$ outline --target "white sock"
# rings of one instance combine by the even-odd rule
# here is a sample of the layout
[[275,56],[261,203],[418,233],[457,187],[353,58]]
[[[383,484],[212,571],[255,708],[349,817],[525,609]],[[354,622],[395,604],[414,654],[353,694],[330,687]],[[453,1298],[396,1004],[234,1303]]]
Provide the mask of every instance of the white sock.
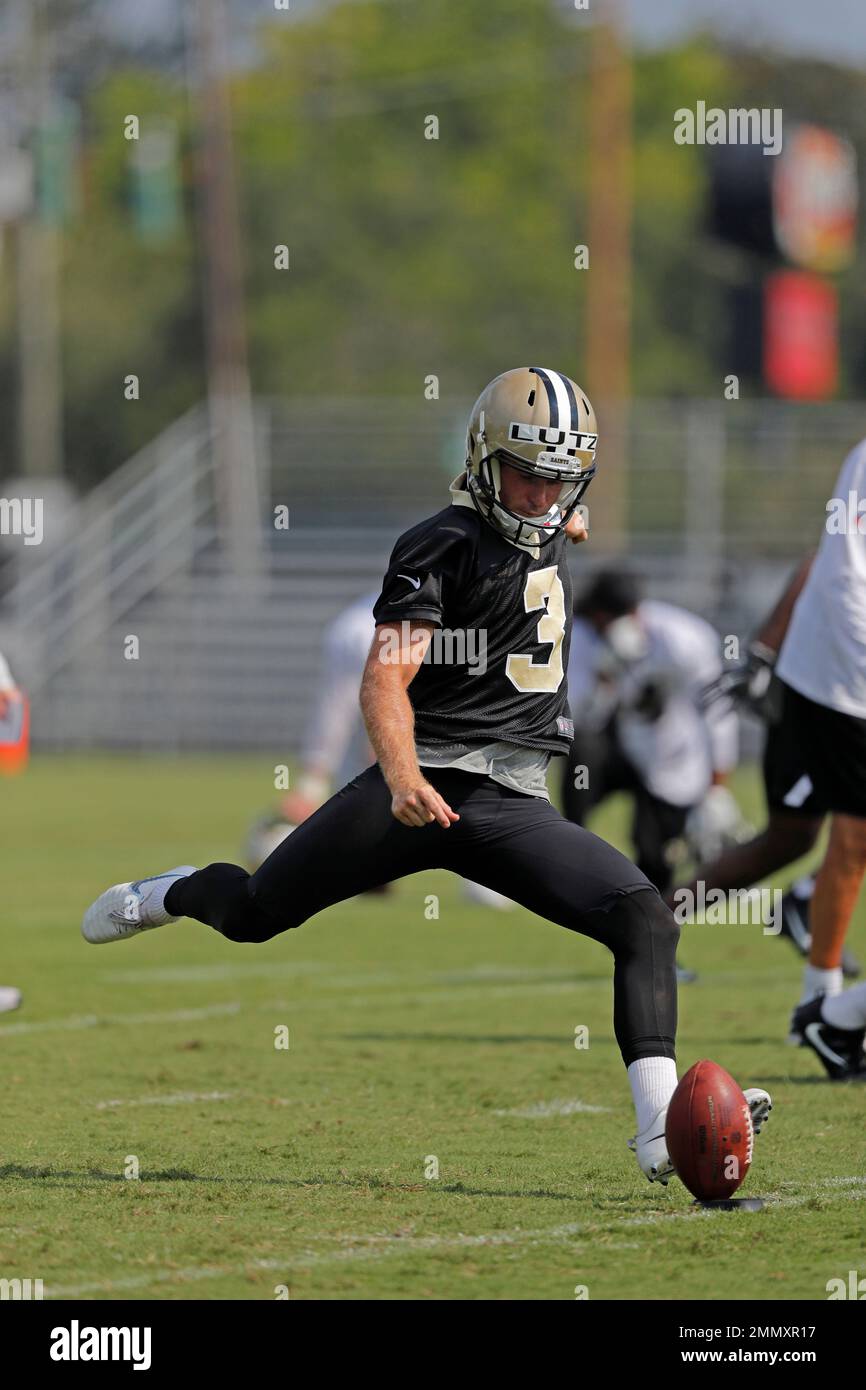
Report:
[[800,1003],[808,1002],[818,993],[823,991],[826,995],[831,996],[841,993],[843,989],[843,979],[841,967],[825,969],[808,964],[804,967],[802,991]]
[[829,998],[824,1001],[821,1012],[822,1016],[827,1023],[837,1028],[855,1031],[866,1028],[866,983],[861,983]]
[[637,1059],[627,1067],[627,1071],[636,1112],[638,1135],[646,1130],[660,1110],[667,1107],[678,1083],[675,1060],[661,1056]]
[[186,871],[171,872],[142,881],[142,912],[146,921],[153,925],[163,925],[180,920],[169,913],[165,906],[165,897],[170,887],[181,878],[188,876]]

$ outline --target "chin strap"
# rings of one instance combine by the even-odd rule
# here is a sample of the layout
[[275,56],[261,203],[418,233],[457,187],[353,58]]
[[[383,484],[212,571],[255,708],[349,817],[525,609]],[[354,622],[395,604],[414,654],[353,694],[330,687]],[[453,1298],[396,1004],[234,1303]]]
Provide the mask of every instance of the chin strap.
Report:
[[[493,489],[492,496],[483,488],[480,479],[467,470],[467,489],[479,514],[492,525],[516,547],[531,550],[539,549],[550,542],[568,521],[576,503],[564,513],[560,512],[560,520],[556,526],[535,525],[532,530],[522,534],[535,520],[511,512],[499,498],[500,480],[499,462],[491,455],[481,461],[481,465],[488,462],[490,469],[490,482]],[[497,506],[513,525],[516,534],[510,534],[510,529],[497,525],[493,518]]]

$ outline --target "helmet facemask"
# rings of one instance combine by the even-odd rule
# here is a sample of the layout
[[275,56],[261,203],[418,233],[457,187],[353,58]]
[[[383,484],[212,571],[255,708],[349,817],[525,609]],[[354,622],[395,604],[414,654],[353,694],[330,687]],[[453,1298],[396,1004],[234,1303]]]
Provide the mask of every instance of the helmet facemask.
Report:
[[[547,462],[534,464],[515,454],[501,448],[481,458],[476,473],[469,469],[467,460],[467,486],[475,506],[484,518],[517,546],[545,546],[565,528],[587,489],[596,469],[592,454],[558,465]],[[501,497],[501,463],[507,463],[525,474],[551,481],[560,480],[559,496],[542,516],[526,516],[506,506]]]
[[[494,379],[479,396],[471,413],[467,434],[466,485],[472,501],[481,516],[512,543],[528,549],[545,545],[567,526],[596,470],[597,425],[593,409],[579,385],[563,374],[545,367],[513,368]],[[506,463],[526,475],[559,484],[557,499],[542,515],[523,515],[502,499],[502,465]]]

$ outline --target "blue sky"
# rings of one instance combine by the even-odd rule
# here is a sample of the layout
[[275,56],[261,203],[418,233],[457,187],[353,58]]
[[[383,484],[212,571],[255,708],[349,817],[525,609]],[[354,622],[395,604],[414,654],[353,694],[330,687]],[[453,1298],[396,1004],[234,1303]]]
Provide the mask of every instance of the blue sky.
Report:
[[625,0],[633,33],[640,41],[656,45],[669,43],[696,29],[708,29],[719,34],[745,40],[771,50],[780,49],[802,55],[811,53],[823,59],[848,63],[866,61],[866,0],[703,0]]
[[[676,42],[690,32],[702,28],[767,47],[847,63],[866,63],[866,0],[621,0],[635,38],[642,44],[657,46]],[[131,36],[146,38],[178,23],[179,13],[188,0],[104,0],[107,23]],[[233,15],[241,22],[271,15],[273,6],[266,0],[229,0]],[[308,13],[332,0],[291,0],[291,15]],[[602,0],[589,0],[589,13],[602,8]],[[560,5],[570,7],[569,0],[555,0]],[[390,0],[395,6],[403,0]]]

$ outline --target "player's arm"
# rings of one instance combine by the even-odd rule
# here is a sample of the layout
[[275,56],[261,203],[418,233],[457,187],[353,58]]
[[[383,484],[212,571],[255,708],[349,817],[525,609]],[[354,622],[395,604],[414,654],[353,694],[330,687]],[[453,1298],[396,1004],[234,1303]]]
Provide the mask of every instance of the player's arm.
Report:
[[414,736],[414,715],[407,691],[422,662],[436,624],[417,620],[411,623],[382,623],[377,626],[363,674],[360,693],[361,709],[369,737],[383,775],[392,794],[392,814],[406,826],[421,827],[435,820],[446,829],[459,818],[425,777],[417,761]]
[[807,581],[815,555],[810,554],[798,567],[777,604],[756,634],[752,645],[759,643],[774,654],[778,654],[787,631],[795,603]]
[[775,664],[785,638],[796,602],[808,579],[815,556],[810,553],[799,565],[778,602],[755,634],[748,647],[746,658],[742,663],[705,686],[700,697],[707,708],[718,700],[734,700],[745,704],[762,718],[772,717],[772,681]]
[[814,559],[814,553],[810,553],[797,568],[776,605],[755,634],[749,645],[745,666],[745,697],[757,713],[767,716],[772,710],[772,689],[770,683],[775,665],[787,633],[795,605],[808,579]]

